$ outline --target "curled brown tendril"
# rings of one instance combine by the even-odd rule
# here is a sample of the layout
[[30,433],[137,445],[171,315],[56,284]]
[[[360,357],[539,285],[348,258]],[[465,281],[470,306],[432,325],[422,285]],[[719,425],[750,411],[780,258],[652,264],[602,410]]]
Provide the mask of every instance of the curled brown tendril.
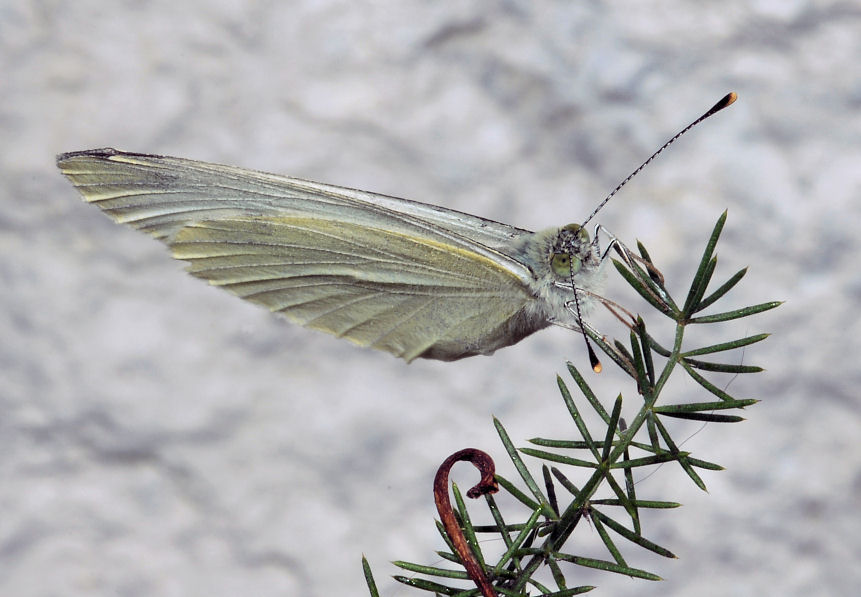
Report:
[[483,451],[471,447],[454,453],[445,460],[439,468],[434,479],[434,499],[441,521],[457,555],[463,564],[469,576],[480,590],[483,597],[498,597],[482,566],[471,549],[464,534],[457,521],[449,498],[448,489],[449,472],[456,461],[469,461],[478,469],[482,476],[478,484],[468,490],[467,497],[477,498],[484,494],[498,492],[498,486],[494,478],[495,466],[491,457]]

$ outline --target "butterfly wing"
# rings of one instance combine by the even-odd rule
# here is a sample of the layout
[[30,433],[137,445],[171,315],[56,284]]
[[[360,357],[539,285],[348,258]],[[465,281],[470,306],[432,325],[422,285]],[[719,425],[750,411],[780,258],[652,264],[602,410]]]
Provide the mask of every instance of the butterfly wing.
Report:
[[474,354],[490,353],[546,325],[530,316],[529,269],[501,251],[515,239],[530,232],[453,211],[405,200],[269,174],[175,158],[101,150],[64,154],[57,159],[62,171],[87,199],[116,220],[147,232],[169,245],[175,257],[190,262],[189,273],[288,317],[295,322],[389,352],[409,361],[420,356],[450,360]]
[[354,221],[360,223],[378,223],[382,217],[390,228],[426,229],[431,236],[444,230],[468,240],[467,244],[482,245],[502,252],[515,239],[532,232],[461,212],[418,202],[358,190],[234,167],[172,157],[125,152],[104,148],[58,155],[58,165],[89,202],[95,203],[118,222],[126,223],[163,239],[191,221],[242,213],[249,215],[310,215]]

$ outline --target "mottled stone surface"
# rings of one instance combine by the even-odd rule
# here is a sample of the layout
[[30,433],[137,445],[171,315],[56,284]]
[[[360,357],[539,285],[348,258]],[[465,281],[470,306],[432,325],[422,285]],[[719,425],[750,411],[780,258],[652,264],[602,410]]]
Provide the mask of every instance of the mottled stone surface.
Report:
[[[554,384],[566,358],[587,367],[580,340],[563,330],[546,331],[496,355],[453,363],[403,362],[283,322],[187,276],[157,242],[113,224],[81,201],[53,165],[58,152],[105,146],[236,164],[437,203],[532,229],[577,221],[658,145],[729,90],[739,92],[739,103],[686,137],[634,180],[598,218],[626,242],[641,238],[680,293],[716,217],[729,208],[717,275],[751,267],[728,307],[785,298],[783,308],[724,330],[702,330],[700,342],[769,330],[774,336],[734,359],[766,366],[768,372],[730,385],[739,396],[764,399],[740,426],[708,426],[683,446],[729,470],[703,474],[711,493],[699,492],[673,467],[664,467],[637,487],[641,496],[682,501],[685,508],[649,514],[645,530],[681,557],[671,562],[626,548],[629,563],[655,571],[667,580],[657,584],[572,569],[574,582],[599,585],[602,595],[833,596],[854,594],[861,583],[859,360],[859,192],[861,188],[861,11],[854,2],[777,1],[707,3],[491,2],[14,2],[0,5],[0,594],[14,596],[302,596],[364,595],[359,556],[368,554],[385,596],[411,594],[388,579],[394,558],[433,562],[442,544],[432,524],[431,480],[437,463],[462,446],[479,446],[505,460],[489,417],[496,414],[519,445],[537,435],[556,437],[574,433]],[[594,385],[607,404],[622,390],[633,408],[639,397],[609,365]],[[641,309],[618,281],[610,281],[611,297]],[[689,398],[697,388],[678,376],[671,396]],[[624,331],[602,315],[595,324],[624,338]],[[594,530],[583,527],[582,546],[594,543]],[[679,437],[693,435],[700,426],[677,426]],[[458,471],[462,488],[474,477]]]

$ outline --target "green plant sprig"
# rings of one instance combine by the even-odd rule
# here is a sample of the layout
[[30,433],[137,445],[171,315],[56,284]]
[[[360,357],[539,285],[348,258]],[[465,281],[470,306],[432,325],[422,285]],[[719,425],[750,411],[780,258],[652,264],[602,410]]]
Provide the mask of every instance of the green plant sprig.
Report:
[[[697,458],[680,449],[661,419],[665,417],[705,422],[738,422],[744,418],[724,411],[741,410],[758,402],[754,399],[737,399],[699,372],[738,374],[760,372],[763,368],[726,362],[704,361],[694,357],[716,355],[762,342],[769,334],[758,334],[707,346],[682,348],[687,325],[716,324],[757,314],[778,307],[782,302],[774,301],[709,315],[697,315],[726,296],[748,272],[741,269],[707,295],[717,264],[715,250],[727,217],[724,211],[713,228],[681,308],[670,294],[644,246],[638,242],[639,258],[621,247],[622,260],[612,262],[625,281],[650,305],[675,324],[672,347],[664,347],[648,334],[642,317],[632,324],[628,345],[606,339],[588,326],[584,326],[591,340],[632,378],[643,403],[629,424],[621,415],[623,399],[619,394],[608,413],[575,365],[567,363],[568,372],[588,405],[605,425],[600,433],[591,432],[564,380],[557,375],[557,384],[577,437],[560,439],[534,438],[528,441],[536,447],[516,448],[499,419],[493,421],[503,446],[525,488],[497,474],[497,484],[526,509],[520,523],[505,523],[497,502],[490,493],[483,496],[495,524],[473,526],[460,492],[454,485],[456,514],[466,537],[498,595],[525,597],[531,595],[565,597],[591,591],[593,586],[570,586],[562,562],[648,580],[661,580],[657,575],[627,563],[618,542],[629,543],[664,557],[675,558],[673,552],[642,536],[639,509],[672,509],[679,503],[638,497],[635,491],[635,475],[655,466],[675,461],[701,490],[707,487],[695,469],[722,470],[720,465]],[[481,594],[477,588],[458,588],[445,584],[445,579],[470,580],[466,572],[399,561],[394,564],[407,571],[433,578],[394,576],[401,583],[436,594],[464,597]],[[673,371],[679,367],[715,399],[697,402],[658,404]],[[605,547],[610,559],[599,559],[563,552],[569,538],[584,519],[589,519]],[[506,548],[495,562],[487,561],[476,538],[480,535],[498,535]],[[521,456],[542,460],[542,487]],[[552,589],[534,578],[546,566],[556,586]],[[369,566],[363,557],[363,567],[371,595],[378,595]],[[578,486],[557,465],[563,465],[585,476]],[[444,561],[459,562],[459,557],[452,552],[439,552]],[[595,497],[601,487],[614,497],[599,499]],[[614,508],[621,508],[622,515],[610,516]],[[453,546],[441,529],[450,550]],[[563,510],[558,502],[567,501]]]

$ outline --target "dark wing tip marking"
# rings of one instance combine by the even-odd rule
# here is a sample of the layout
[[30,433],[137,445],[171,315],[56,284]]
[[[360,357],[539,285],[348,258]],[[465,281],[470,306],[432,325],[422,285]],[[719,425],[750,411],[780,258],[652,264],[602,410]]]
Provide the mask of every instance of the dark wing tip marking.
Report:
[[62,153],[57,155],[57,164],[61,166],[63,162],[79,157],[86,157],[104,159],[108,159],[113,156],[120,155],[124,153],[113,148],[107,147],[103,148],[68,152]]

